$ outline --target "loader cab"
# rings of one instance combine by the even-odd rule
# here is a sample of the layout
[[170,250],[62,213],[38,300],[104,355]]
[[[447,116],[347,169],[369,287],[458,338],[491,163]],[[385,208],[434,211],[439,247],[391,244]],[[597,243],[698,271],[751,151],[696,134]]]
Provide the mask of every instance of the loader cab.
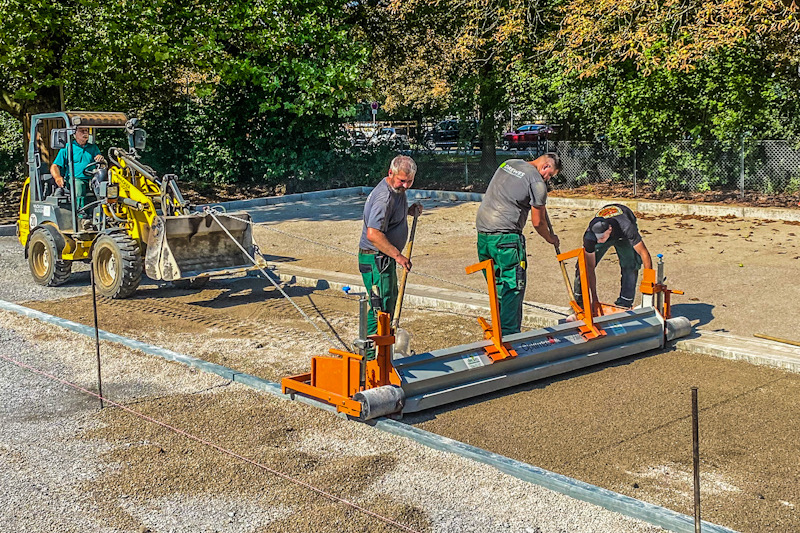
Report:
[[[121,145],[128,144],[124,130],[129,118],[123,113],[69,112],[53,113],[33,115],[31,119],[28,140],[28,155],[29,175],[27,211],[23,212],[21,204],[19,227],[20,240],[24,245],[28,233],[40,224],[53,224],[62,234],[79,234],[73,171],[63,188],[58,187],[49,171],[60,150],[66,149],[66,164],[68,169],[73,169],[72,151],[74,137],[79,127],[88,128],[89,136],[88,143],[96,144],[96,136],[99,130],[109,129],[110,137],[120,137],[111,141]],[[96,200],[91,190],[86,199],[87,206]]]
[[[35,115],[31,118],[31,123],[28,156],[29,174],[27,216],[27,230],[31,230],[42,224],[53,224],[65,233],[72,233],[76,227],[72,211],[72,200],[67,189],[58,188],[49,168],[55,160],[60,148],[66,145],[68,138],[69,119],[62,113]],[[22,237],[24,220],[20,218],[20,237]]]

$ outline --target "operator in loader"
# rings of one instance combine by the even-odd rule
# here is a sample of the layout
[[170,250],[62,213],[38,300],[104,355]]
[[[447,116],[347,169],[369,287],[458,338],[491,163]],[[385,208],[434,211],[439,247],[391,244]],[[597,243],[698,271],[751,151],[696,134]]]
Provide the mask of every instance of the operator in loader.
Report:
[[[90,184],[91,176],[84,175],[84,171],[92,162],[105,163],[105,159],[101,154],[97,145],[88,142],[89,138],[89,127],[78,127],[72,141],[72,148],[73,166],[75,173],[75,188],[76,208],[79,212],[78,216],[81,221],[82,229],[88,229],[91,224],[91,215],[85,211],[80,211],[86,204],[86,197],[91,191]],[[65,180],[69,178],[70,172],[68,158],[68,147],[61,148],[50,168],[50,172],[54,179],[57,186],[63,188],[65,184]]]
[[373,299],[379,299],[382,312],[393,313],[398,295],[396,264],[410,272],[412,266],[411,261],[401,253],[408,237],[408,227],[407,216],[421,215],[422,205],[418,203],[408,206],[406,191],[414,182],[417,166],[410,156],[398,155],[391,162],[387,177],[377,184],[368,197],[364,207],[362,234],[359,243],[358,266],[366,289],[370,294],[370,310],[368,314],[368,335],[377,334],[377,313]]
[[[615,248],[619,261],[621,273],[621,285],[619,296],[613,305],[627,309],[633,307],[639,270],[642,265],[647,269],[652,268],[652,260],[639,232],[635,215],[627,206],[620,204],[610,204],[601,208],[590,222],[583,238],[583,245],[586,257],[586,267],[591,299],[594,305],[600,305],[597,293],[595,270],[596,266],[611,246]],[[583,306],[580,277],[576,267],[576,273],[573,291],[577,303]]]
[[550,229],[547,220],[546,202],[547,196],[547,182],[561,170],[560,157],[554,153],[547,153],[530,162],[519,159],[507,160],[498,168],[491,180],[477,213],[476,224],[477,234],[477,249],[479,261],[493,259],[495,267],[495,279],[500,309],[501,330],[503,335],[517,333],[521,330],[522,308],[526,283],[527,257],[524,237],[522,233],[529,211],[533,227],[546,242],[558,247],[560,240]]

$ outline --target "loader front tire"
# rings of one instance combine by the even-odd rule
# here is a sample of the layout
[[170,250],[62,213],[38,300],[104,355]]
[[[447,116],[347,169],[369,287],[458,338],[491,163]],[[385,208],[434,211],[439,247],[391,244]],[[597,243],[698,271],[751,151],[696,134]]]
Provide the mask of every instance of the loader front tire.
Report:
[[34,231],[28,242],[28,264],[35,282],[44,286],[53,287],[61,285],[69,279],[71,273],[72,263],[62,259],[55,240],[50,231],[41,228]]
[[138,243],[126,234],[122,233],[101,234],[94,243],[92,254],[92,260],[95,271],[95,281],[97,290],[101,295],[114,299],[123,299],[134,293],[141,281],[143,269],[143,262],[141,253]]

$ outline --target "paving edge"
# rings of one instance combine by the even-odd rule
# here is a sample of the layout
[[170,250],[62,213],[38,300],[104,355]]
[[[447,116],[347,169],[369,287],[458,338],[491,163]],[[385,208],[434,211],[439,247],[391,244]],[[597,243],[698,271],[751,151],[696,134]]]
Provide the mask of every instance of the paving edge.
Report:
[[[744,337],[713,331],[696,331],[692,336],[675,341],[671,344],[677,349],[692,353],[743,361],[756,365],[773,367],[793,372],[800,373],[800,348],[765,340]],[[488,303],[481,302],[486,296],[476,293],[461,293],[474,298],[475,302],[465,302],[448,299],[444,293],[451,292],[440,288],[416,285],[410,286],[403,302],[415,307],[463,313],[489,313]],[[347,284],[355,290],[364,291],[363,287],[355,280],[351,283],[339,280],[331,280],[314,276],[314,269],[297,267],[293,268],[280,263],[271,263],[278,271],[269,271],[283,282],[318,289],[333,289],[340,290]],[[522,323],[533,328],[544,328],[556,325],[559,319],[553,315],[567,313],[568,308],[525,301],[532,306],[553,309],[553,314],[540,310],[525,309]],[[433,290],[441,293],[435,296],[423,294],[425,290]]]
[[[548,207],[586,209],[597,209],[611,202],[622,203],[636,211],[652,214],[665,214],[746,218],[781,221],[800,222],[800,210],[785,208],[767,208],[743,206],[732,206],[703,204],[659,202],[622,198],[607,198],[599,199],[550,196],[548,200]],[[362,186],[300,193],[274,197],[268,197],[216,203],[206,205],[221,206],[227,209],[241,209],[324,198],[364,195],[368,195],[373,188]],[[484,194],[456,191],[445,191],[413,189],[406,192],[409,200],[433,199],[447,201],[462,201],[481,202]]]
[[16,236],[16,224],[11,224],[9,225],[0,225],[0,236]]
[[[385,432],[410,439],[430,448],[464,457],[493,467],[513,477],[632,518],[644,521],[662,528],[680,533],[693,533],[695,529],[693,517],[546,470],[393,420],[381,418],[368,423],[374,427]],[[282,393],[279,384],[200,359],[102,330],[98,330],[100,339],[121,344],[129,348],[171,361],[178,362],[273,395],[281,399],[290,400],[289,396]],[[94,338],[94,328],[0,299],[0,309],[55,325]],[[736,533],[734,530],[702,520],[702,530],[712,533]],[[335,412],[335,408],[295,395],[294,399],[323,409],[329,412]]]

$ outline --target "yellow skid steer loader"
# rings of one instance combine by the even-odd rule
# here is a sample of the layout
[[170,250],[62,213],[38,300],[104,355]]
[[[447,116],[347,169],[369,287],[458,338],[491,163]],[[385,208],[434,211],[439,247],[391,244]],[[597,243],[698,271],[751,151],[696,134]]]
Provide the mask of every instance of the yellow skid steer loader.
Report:
[[[57,286],[67,282],[74,261],[93,262],[99,294],[112,298],[126,298],[136,291],[144,271],[152,280],[163,280],[187,287],[199,287],[212,276],[230,274],[256,268],[251,259],[255,253],[249,214],[240,212],[220,217],[192,210],[179,191],[174,174],[159,177],[154,170],[141,162],[137,152],[144,149],[146,134],[137,121],[117,112],[60,112],[32,116],[28,150],[29,176],[23,187],[17,232],[35,281],[41,285]],[[118,130],[108,133],[109,137],[127,138],[128,149],[109,147],[107,163],[102,157],[86,155],[97,134],[105,130]],[[59,150],[64,152],[58,160],[64,183],[60,188],[49,170]],[[89,130],[89,141],[81,144],[74,137],[78,129]]]

